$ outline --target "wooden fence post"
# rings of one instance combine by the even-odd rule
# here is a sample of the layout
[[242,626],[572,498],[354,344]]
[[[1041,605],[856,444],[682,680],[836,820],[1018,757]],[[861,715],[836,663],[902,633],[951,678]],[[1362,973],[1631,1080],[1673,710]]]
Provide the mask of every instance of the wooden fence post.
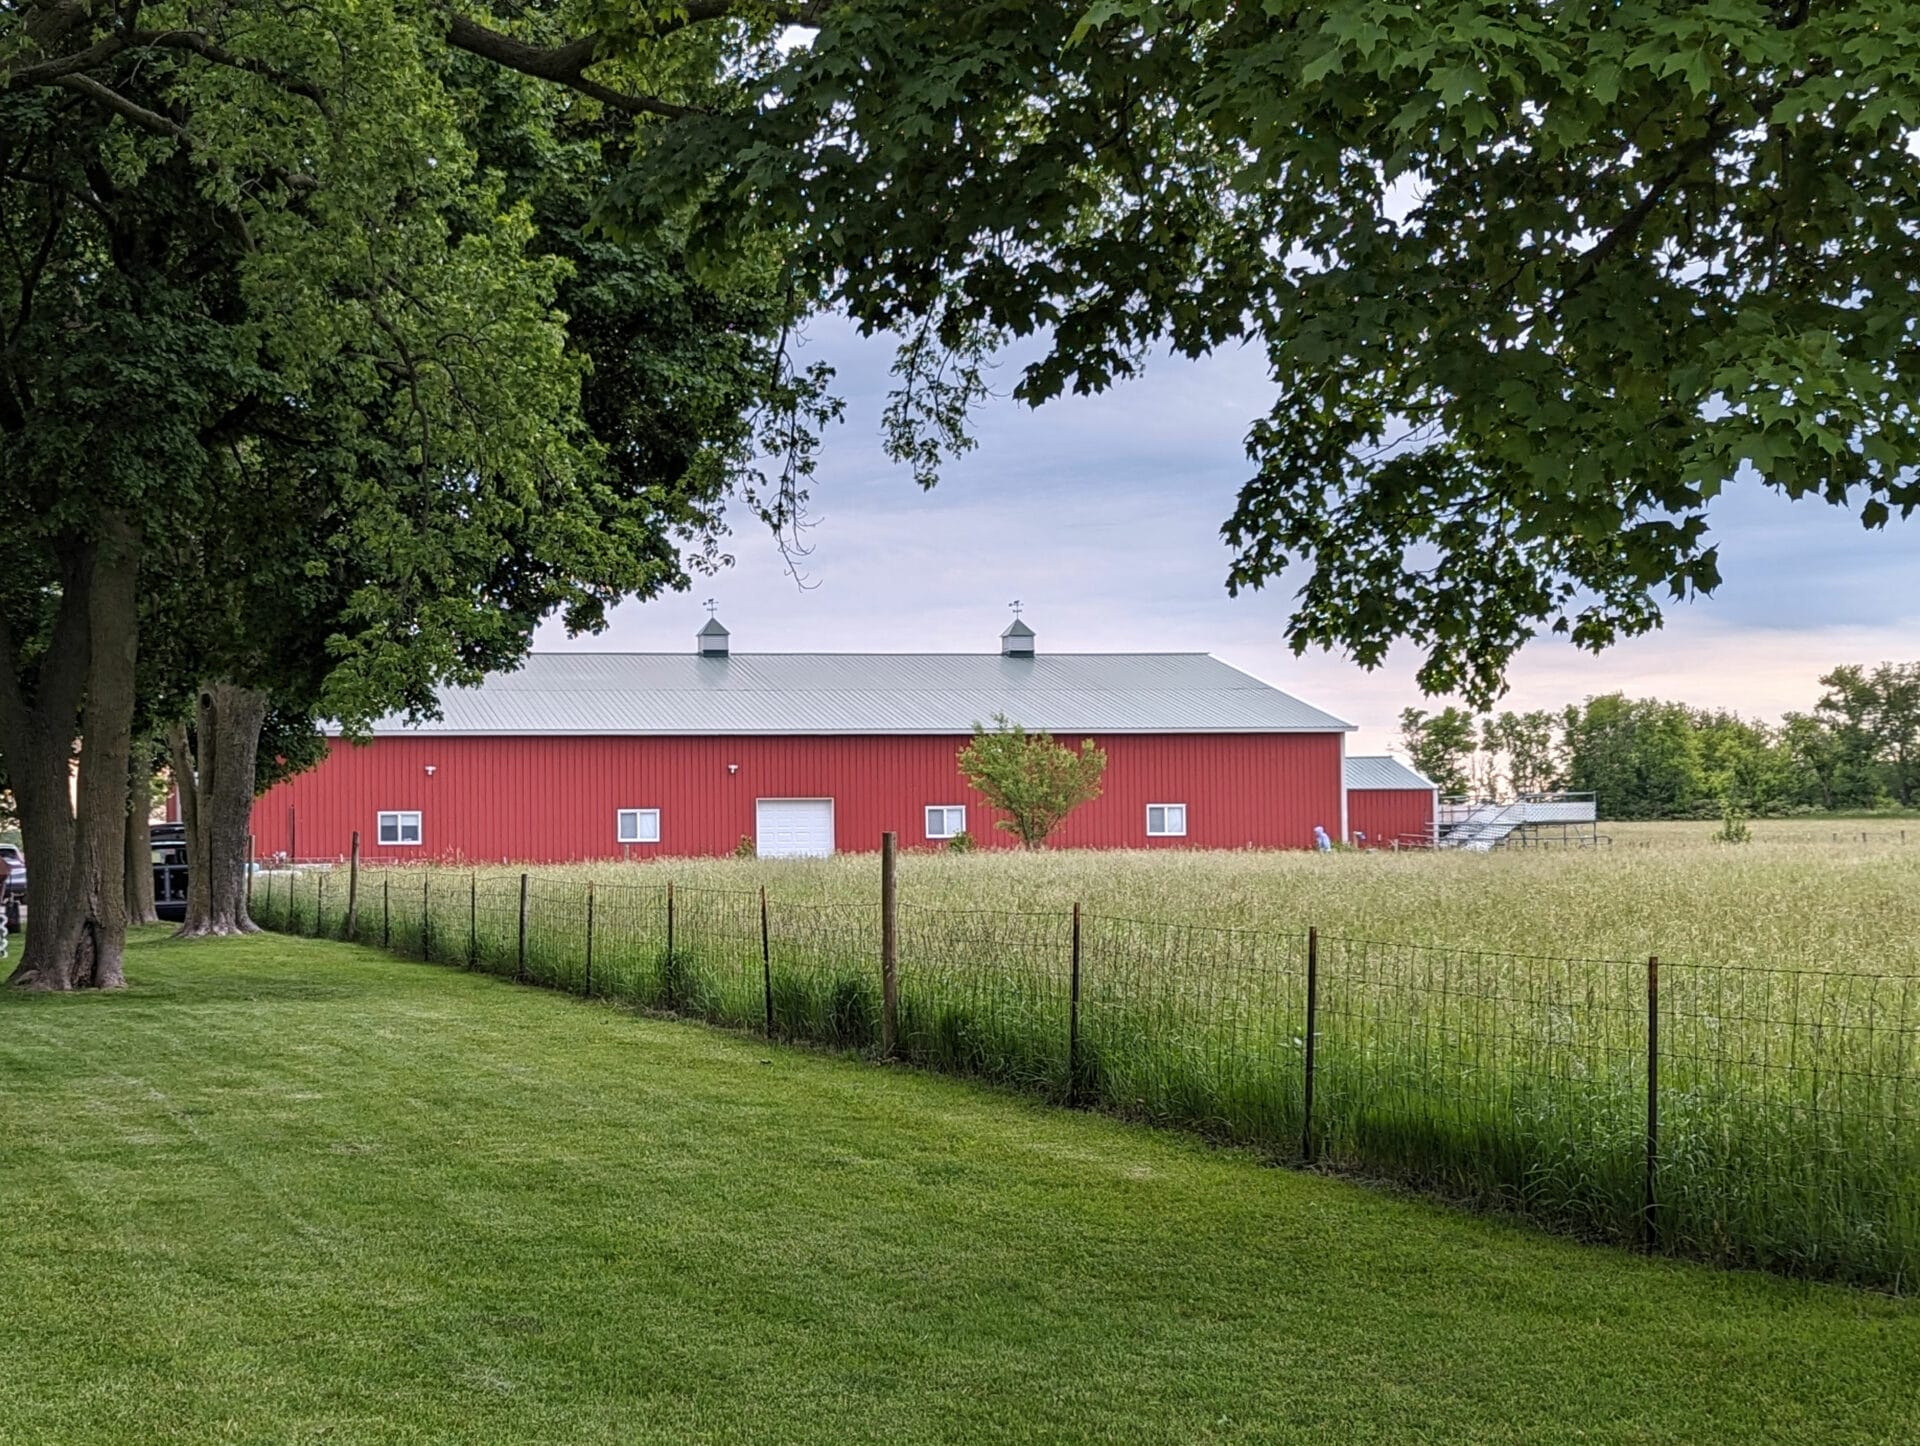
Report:
[[350,941],[355,939],[357,932],[357,914],[358,882],[361,836],[357,829],[351,833],[348,900],[345,927],[345,937]]
[[898,1045],[897,926],[896,833],[887,831],[882,834],[881,874],[882,1054],[890,1058],[895,1055]]
[[1082,955],[1082,916],[1080,903],[1076,900],[1072,908],[1070,984],[1070,1006],[1067,1065],[1067,1101],[1071,1105],[1078,1103],[1080,1078],[1079,1053]]
[[595,903],[594,881],[590,878],[586,883],[586,930],[583,981],[583,996],[591,998]]
[[1659,1016],[1658,956],[1650,956],[1647,967],[1647,996],[1648,1018],[1647,1049],[1647,1099],[1643,1209],[1643,1241],[1647,1250],[1654,1251],[1659,1247],[1657,1208]]
[[763,989],[765,1033],[769,1039],[774,1034],[774,1009],[770,965],[770,937],[768,907],[766,891],[764,885],[760,889],[760,925],[763,974]]
[[1318,950],[1317,927],[1310,927],[1308,933],[1304,1053],[1303,1124],[1301,1150],[1303,1163],[1311,1164],[1315,1157],[1313,1134],[1313,1112],[1316,1076]]
[[520,877],[519,890],[517,960],[516,980],[523,983],[526,978],[526,954],[529,874],[523,872]]

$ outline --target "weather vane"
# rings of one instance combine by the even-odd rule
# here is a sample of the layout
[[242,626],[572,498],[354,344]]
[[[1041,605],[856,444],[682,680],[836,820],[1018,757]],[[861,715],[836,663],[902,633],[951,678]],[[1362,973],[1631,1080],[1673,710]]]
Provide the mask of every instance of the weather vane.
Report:
[[1008,605],[1015,613],[1016,619],[1020,617],[1023,606],[1021,600],[1015,599]]
[[709,598],[703,605],[711,618],[717,614],[717,604],[716,600]]

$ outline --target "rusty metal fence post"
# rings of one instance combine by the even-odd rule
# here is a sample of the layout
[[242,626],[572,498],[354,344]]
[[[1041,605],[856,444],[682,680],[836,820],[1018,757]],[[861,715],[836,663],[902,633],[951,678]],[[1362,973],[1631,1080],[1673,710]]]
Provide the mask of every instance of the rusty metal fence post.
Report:
[[316,938],[324,937],[324,887],[327,876],[324,872],[316,873],[316,899],[313,920],[312,936]]
[[881,863],[881,898],[882,1054],[890,1059],[898,1048],[897,915],[896,834],[888,830],[882,834]]
[[477,870],[470,870],[469,946],[467,953],[467,968],[471,970],[477,967]]
[[663,982],[667,1012],[674,1012],[677,1007],[677,977],[678,963],[675,953],[675,893],[673,881],[669,880],[666,886],[665,916],[666,946],[663,967]]
[[774,1032],[774,1006],[770,962],[770,935],[768,905],[764,884],[760,889],[760,923],[765,1034],[771,1039]]
[[1659,1021],[1659,961],[1657,956],[1650,956],[1647,966],[1647,1057],[1645,1167],[1643,1202],[1643,1242],[1647,1250],[1654,1251],[1659,1247],[1657,1204],[1658,1139],[1659,1121],[1658,1107]]
[[390,878],[383,873],[382,880],[382,919],[381,944],[383,949],[390,947]]
[[583,975],[583,996],[591,998],[592,993],[592,973],[595,915],[595,896],[594,881],[590,878],[586,883],[586,894],[585,945]]
[[1316,1076],[1318,949],[1317,927],[1309,927],[1308,934],[1305,1012],[1303,1116],[1301,1151],[1303,1163],[1312,1164],[1315,1158],[1313,1118]]
[[431,958],[431,927],[430,896],[432,872],[429,868],[423,874],[422,897],[421,956],[423,962],[429,962]]
[[343,935],[351,942],[357,935],[358,882],[361,836],[357,829],[351,833],[347,908]]
[[528,896],[529,881],[527,872],[520,874],[518,908],[516,980],[523,983],[526,979]]
[[[255,836],[249,831],[248,838],[247,871],[245,890],[245,905],[250,915],[252,910],[254,891],[255,859]],[[271,907],[271,900],[269,900],[269,912]]]
[[1069,1018],[1067,1064],[1067,1100],[1070,1105],[1077,1104],[1080,1096],[1080,1028],[1082,949],[1082,905],[1077,901],[1072,905]]

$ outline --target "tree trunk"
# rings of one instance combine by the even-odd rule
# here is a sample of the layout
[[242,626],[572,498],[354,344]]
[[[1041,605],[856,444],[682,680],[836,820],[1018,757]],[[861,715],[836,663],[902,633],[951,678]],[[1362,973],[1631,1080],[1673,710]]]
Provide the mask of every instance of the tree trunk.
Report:
[[206,843],[201,824],[194,752],[187,724],[176,721],[168,729],[168,745],[174,784],[178,800],[179,818],[183,828],[188,869],[187,892],[183,928],[209,916],[208,871],[201,865],[206,853]]
[[[81,746],[74,807],[38,796],[33,807],[40,859],[31,852],[30,928],[25,956],[10,982],[43,991],[122,987],[126,927],[125,868],[129,773],[136,692],[140,539],[123,516],[111,515],[102,520],[99,536],[85,544],[86,562],[77,572],[84,580],[85,634],[85,705],[79,723]],[[42,718],[25,749],[37,796],[51,782],[53,756],[68,757],[58,717]],[[64,874],[48,870],[44,861],[57,856],[65,860]],[[27,809],[22,806],[23,847],[28,845]],[[62,851],[56,836],[65,833],[68,847]]]
[[71,769],[88,664],[87,591],[91,556],[77,547],[62,557],[59,572],[61,600],[32,693],[25,686],[18,660],[33,640],[26,634],[15,636],[9,618],[0,615],[0,755],[6,762],[32,879],[30,910],[36,927],[26,940],[14,978],[31,976],[51,950],[53,934],[39,924],[54,917],[53,901],[65,896],[73,848]]
[[130,793],[126,832],[125,878],[126,908],[129,925],[157,924],[153,879],[150,826],[152,776],[147,746],[144,742],[133,757],[129,782]]
[[[33,928],[27,935],[13,976],[14,982],[36,973],[53,948],[52,924],[59,900],[66,897],[74,847],[74,825],[71,794],[72,738],[53,743],[36,729],[19,730],[6,740],[8,762],[20,824],[21,844],[30,872],[29,913]],[[63,730],[70,734],[74,724]]]
[[246,897],[247,847],[255,785],[258,747],[269,703],[267,694],[222,681],[203,684],[198,696],[192,752],[187,749],[184,728],[177,728],[170,739],[188,841],[189,887],[187,914],[177,937],[242,934],[258,931],[248,913]]

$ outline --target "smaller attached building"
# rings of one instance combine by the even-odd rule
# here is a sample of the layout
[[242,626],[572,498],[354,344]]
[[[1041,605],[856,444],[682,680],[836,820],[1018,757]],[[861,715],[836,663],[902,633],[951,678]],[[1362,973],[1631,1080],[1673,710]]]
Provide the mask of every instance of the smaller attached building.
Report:
[[1349,835],[1356,847],[1433,846],[1438,796],[1437,786],[1400,761],[1386,756],[1349,756],[1344,763]]

